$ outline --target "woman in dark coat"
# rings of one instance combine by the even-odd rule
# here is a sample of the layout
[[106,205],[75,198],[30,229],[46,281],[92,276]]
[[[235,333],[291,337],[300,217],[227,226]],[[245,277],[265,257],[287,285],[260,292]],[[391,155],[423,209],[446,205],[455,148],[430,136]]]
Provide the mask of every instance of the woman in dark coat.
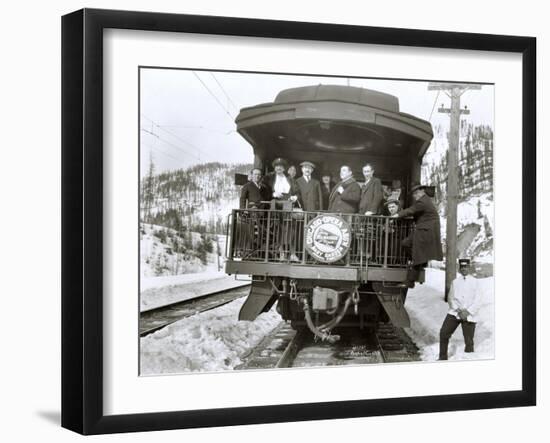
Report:
[[324,172],[321,177],[321,183],[320,183],[322,198],[322,210],[328,210],[329,204],[329,198],[332,190],[334,186],[334,184],[331,178],[331,174],[328,172]]
[[408,286],[412,288],[419,273],[427,264],[428,260],[436,260],[441,261],[443,258],[442,247],[440,235],[440,221],[438,213],[430,198],[424,193],[425,186],[416,183],[411,190],[414,201],[413,205],[405,209],[398,212],[394,217],[413,217],[415,222],[415,227],[413,233],[402,241],[402,246],[408,248],[412,248],[412,257],[413,271],[408,277]]

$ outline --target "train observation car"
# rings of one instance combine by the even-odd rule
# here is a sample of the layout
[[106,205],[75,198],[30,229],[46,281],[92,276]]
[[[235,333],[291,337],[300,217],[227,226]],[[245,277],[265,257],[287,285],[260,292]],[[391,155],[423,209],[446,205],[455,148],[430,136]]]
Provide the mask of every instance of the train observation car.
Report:
[[[263,209],[235,209],[230,216],[226,274],[252,276],[251,291],[239,314],[239,320],[252,320],[272,307],[276,301],[279,314],[296,328],[307,326],[317,337],[332,340],[331,330],[337,327],[375,328],[382,321],[390,321],[397,327],[409,326],[409,318],[404,306],[407,289],[407,277],[410,266],[410,254],[400,243],[414,228],[412,220],[391,218],[383,215],[373,216],[333,213],[326,210],[309,212],[293,209],[291,204],[268,205]],[[399,186],[402,204],[409,205],[409,190],[414,182],[420,182],[422,158],[433,137],[431,123],[399,111],[399,98],[388,94],[357,87],[330,85],[317,85],[288,89],[280,92],[273,102],[242,109],[236,119],[237,131],[253,146],[255,167],[269,173],[273,159],[282,157],[295,166],[306,160],[316,164],[315,177],[322,171],[330,172],[335,182],[340,181],[339,172],[342,165],[350,166],[358,183],[363,181],[362,166],[368,163],[374,167],[376,176],[389,188]],[[424,275],[420,273],[416,281],[423,281]]]

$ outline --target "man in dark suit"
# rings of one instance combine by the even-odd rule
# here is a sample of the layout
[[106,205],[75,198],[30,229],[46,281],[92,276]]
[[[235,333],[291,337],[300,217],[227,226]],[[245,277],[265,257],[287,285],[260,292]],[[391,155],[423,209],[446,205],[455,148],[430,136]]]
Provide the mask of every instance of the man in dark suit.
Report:
[[374,169],[371,164],[367,164],[363,167],[362,171],[365,178],[365,182],[362,188],[361,194],[361,198],[359,206],[359,214],[366,215],[375,215],[380,213],[381,205],[383,198],[383,190],[381,182],[377,177],[374,177]]
[[322,210],[322,196],[320,182],[311,176],[315,167],[314,163],[307,161],[305,161],[300,164],[302,172],[302,176],[295,181],[299,189],[301,207],[305,211],[312,212]]
[[268,189],[261,181],[262,174],[260,169],[255,168],[250,171],[250,181],[244,185],[241,190],[240,201],[240,209],[263,209],[264,207],[261,202],[271,199],[270,198]]
[[341,181],[335,186],[329,198],[329,211],[339,213],[357,213],[359,202],[361,198],[361,188],[358,183],[354,180],[352,171],[350,167],[346,165],[341,167],[340,174]]
[[412,206],[398,212],[394,217],[413,217],[415,222],[415,228],[412,234],[404,239],[401,243],[403,247],[412,248],[412,260],[413,268],[411,273],[409,273],[407,283],[409,287],[414,287],[414,282],[418,276],[419,272],[426,266],[429,260],[436,260],[441,261],[443,258],[440,234],[440,221],[438,212],[431,200],[425,193],[425,186],[418,184],[414,184],[411,189],[414,202]]

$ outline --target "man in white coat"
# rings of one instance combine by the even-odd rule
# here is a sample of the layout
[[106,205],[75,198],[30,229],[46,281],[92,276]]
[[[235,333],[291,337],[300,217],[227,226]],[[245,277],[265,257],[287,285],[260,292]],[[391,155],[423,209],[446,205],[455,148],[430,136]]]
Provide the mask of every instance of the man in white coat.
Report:
[[476,316],[481,305],[482,300],[477,279],[470,275],[470,259],[459,259],[459,274],[452,283],[448,296],[449,310],[440,330],[440,347],[439,360],[448,360],[448,346],[449,340],[460,324],[461,325],[465,343],[465,352],[469,353],[474,351],[474,338],[475,328],[477,320]]

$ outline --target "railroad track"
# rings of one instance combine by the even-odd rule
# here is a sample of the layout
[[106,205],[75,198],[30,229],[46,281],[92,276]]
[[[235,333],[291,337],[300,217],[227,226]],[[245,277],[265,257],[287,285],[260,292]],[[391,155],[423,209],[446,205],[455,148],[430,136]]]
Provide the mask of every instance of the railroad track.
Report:
[[149,310],[140,313],[139,328],[140,337],[143,337],[161,329],[181,319],[222,306],[244,296],[248,295],[250,285],[246,285],[241,287],[218,291],[183,301],[173,303]]
[[305,328],[298,331],[293,330],[289,324],[283,322],[276,328],[255,348],[247,355],[243,357],[244,363],[234,369],[264,369],[298,367],[313,367],[355,365],[419,361],[418,349],[403,329],[386,324],[380,324],[376,333],[351,329],[342,331],[340,340],[334,343],[315,341],[311,333]]

